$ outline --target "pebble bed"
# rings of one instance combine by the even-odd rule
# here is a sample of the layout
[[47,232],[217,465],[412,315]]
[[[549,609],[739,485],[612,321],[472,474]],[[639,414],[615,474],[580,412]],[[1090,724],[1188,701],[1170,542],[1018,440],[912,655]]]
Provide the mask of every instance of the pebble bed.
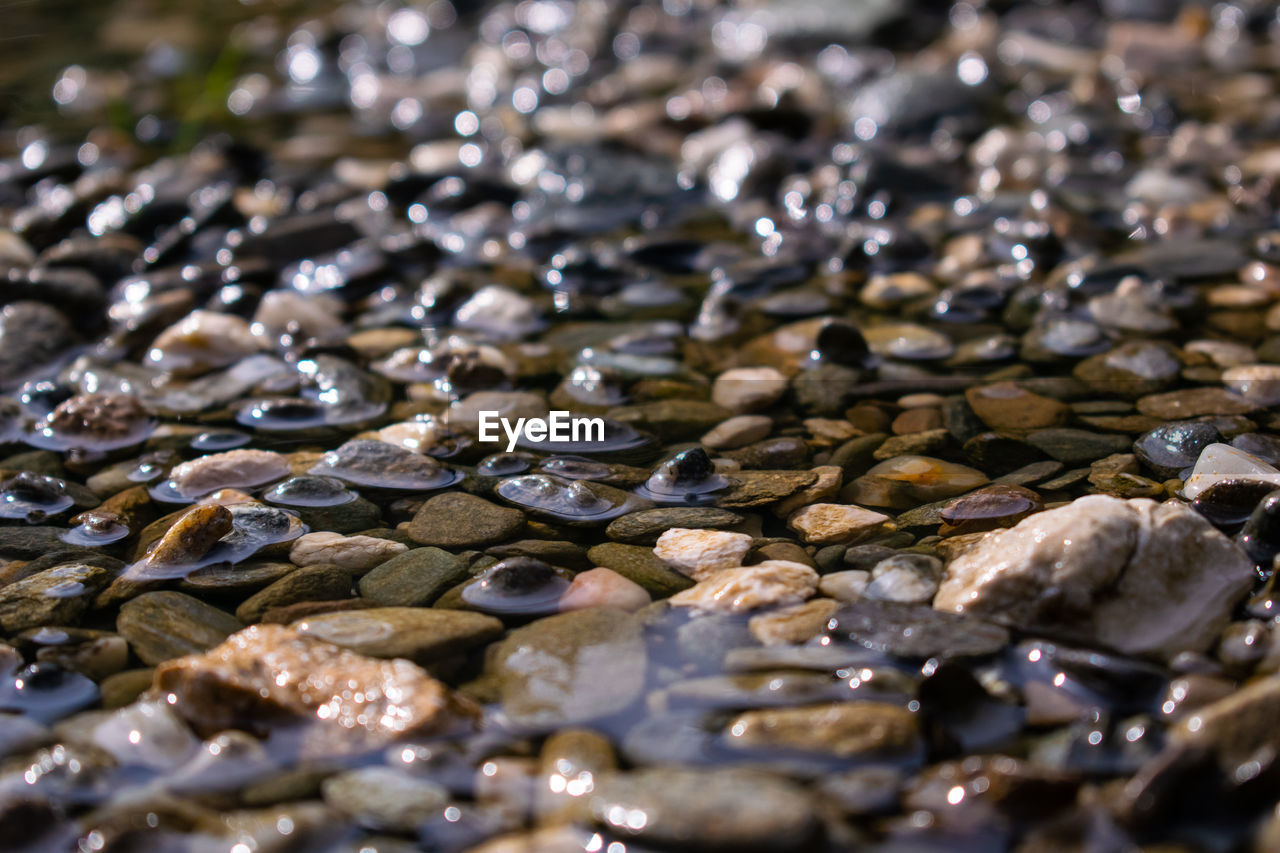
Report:
[[[145,0],[109,3],[61,25],[15,3],[14,31],[93,30],[83,59],[18,48],[0,64],[46,107],[0,114],[0,849],[29,851],[622,853],[652,851],[1267,851],[1280,849],[1280,600],[1273,574],[1280,543],[1280,9],[1266,1],[898,2],[891,0],[552,0],[226,4],[207,19]],[[554,410],[603,420],[601,440],[480,440],[482,417],[545,418]]]

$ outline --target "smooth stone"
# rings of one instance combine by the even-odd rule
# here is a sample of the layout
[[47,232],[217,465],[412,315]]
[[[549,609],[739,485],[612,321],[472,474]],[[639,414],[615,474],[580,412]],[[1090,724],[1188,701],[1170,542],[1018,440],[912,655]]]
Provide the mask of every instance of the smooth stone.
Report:
[[910,659],[983,657],[997,653],[1009,643],[1009,632],[1004,627],[970,617],[941,612],[928,606],[862,599],[849,603],[834,615],[830,623],[830,636],[871,650]]
[[133,703],[151,686],[155,670],[147,668],[125,670],[106,677],[100,684],[102,706],[107,709],[120,708]]
[[72,563],[41,571],[0,588],[0,630],[11,635],[27,629],[47,625],[76,625],[97,593],[107,586],[114,574],[102,567]]
[[947,358],[955,352],[955,346],[947,336],[935,330],[914,323],[887,323],[862,329],[865,339],[872,352],[879,356],[908,360],[938,360]]
[[1266,364],[1254,364],[1230,367],[1222,373],[1222,381],[1225,387],[1245,400],[1261,407],[1273,406],[1280,403],[1280,365]]
[[807,642],[825,631],[829,619],[839,607],[839,602],[828,598],[816,598],[804,603],[756,615],[750,618],[748,626],[751,633],[761,645],[769,646],[780,645],[797,645]]
[[744,520],[741,515],[722,509],[707,507],[667,507],[642,510],[624,515],[614,520],[606,527],[605,532],[610,539],[630,544],[655,545],[662,534],[674,528],[697,529],[717,529],[735,526]]
[[1079,363],[1073,370],[1073,376],[1085,383],[1091,391],[1103,396],[1134,399],[1163,391],[1177,380],[1181,365],[1172,347],[1162,342],[1133,341],[1124,344],[1111,351],[1090,356]]
[[1165,479],[1177,476],[1186,468],[1193,466],[1205,448],[1211,444],[1221,442],[1221,437],[1217,429],[1209,423],[1193,421],[1181,421],[1165,424],[1147,432],[1134,441],[1133,451],[1137,458],[1160,478]]
[[788,382],[785,375],[772,367],[744,367],[730,369],[720,374],[712,384],[711,399],[717,405],[732,412],[746,412],[767,408],[779,400],[786,391]]
[[344,598],[351,593],[352,575],[349,570],[335,565],[320,564],[302,567],[288,574],[251,596],[237,608],[235,615],[242,623],[249,624],[259,620],[263,612],[272,607],[286,606],[304,601],[326,601]]
[[831,572],[822,576],[819,581],[818,590],[824,595],[841,602],[847,603],[856,601],[862,598],[871,580],[870,572],[866,570],[852,569]]
[[304,601],[286,605],[270,607],[262,613],[259,622],[265,624],[279,624],[288,625],[299,620],[323,614],[368,609],[372,609],[375,605],[359,597],[326,601]]
[[197,570],[186,576],[179,584],[180,590],[206,595],[247,596],[274,583],[290,573],[296,571],[297,566],[290,562],[254,559],[232,565],[224,564],[214,564]]
[[1272,492],[1258,502],[1241,531],[1238,540],[1245,551],[1254,562],[1264,567],[1271,566],[1276,553],[1280,551],[1280,493]]
[[662,599],[693,586],[694,580],[668,567],[650,548],[613,542],[593,546],[588,552],[588,558],[598,566],[608,568],[639,585],[655,599]]
[[1168,420],[1184,419],[1207,415],[1245,415],[1261,406],[1256,403],[1221,388],[1198,387],[1142,397],[1136,402],[1139,413]]
[[1071,428],[1048,428],[1030,433],[1025,439],[1046,455],[1068,466],[1087,463],[1114,453],[1121,453],[1130,451],[1130,441],[1126,436],[1097,433]]
[[225,488],[243,488],[261,485],[289,476],[291,468],[283,455],[270,451],[251,449],[236,449],[220,453],[207,455],[178,465],[170,471],[169,478],[173,483],[176,492],[183,497],[194,498]]
[[648,592],[638,584],[607,568],[600,567],[578,573],[560,598],[558,606],[561,612],[599,607],[634,612],[650,604],[652,600]]
[[357,572],[366,571],[407,550],[405,544],[368,536],[345,536],[330,532],[307,533],[292,543],[289,558],[295,565],[304,566],[319,564],[335,565],[347,570]]
[[752,444],[733,450],[723,452],[724,458],[734,461],[743,469],[751,470],[770,469],[789,469],[802,467],[807,463],[810,453],[808,444],[799,436],[780,436]]
[[378,527],[382,519],[382,511],[377,505],[361,497],[346,503],[320,507],[290,507],[310,530],[327,532],[345,535]]
[[805,543],[818,545],[847,544],[867,538],[892,527],[890,519],[887,515],[855,506],[827,503],[816,503],[797,510],[787,519],[787,526],[800,535]]
[[261,350],[262,342],[252,333],[250,323],[240,316],[204,310],[195,310],[177,323],[163,330],[152,343],[147,355],[147,362],[168,372],[191,375],[231,365]]
[[1241,480],[1273,484],[1280,488],[1280,470],[1258,457],[1227,444],[1217,443],[1207,445],[1200,453],[1190,476],[1186,478],[1181,495],[1190,500],[1194,500],[1213,485],[1228,480]]
[[1016,469],[1009,473],[996,478],[991,482],[995,484],[1019,486],[1025,487],[1037,484],[1052,477],[1061,472],[1064,468],[1063,464],[1055,460],[1045,460],[1038,462],[1034,462]]
[[367,829],[411,833],[441,810],[450,800],[450,792],[438,783],[406,771],[386,766],[370,766],[340,773],[325,780],[322,786],[324,803]]
[[841,491],[851,502],[873,506],[905,509],[918,504],[955,496],[986,484],[988,477],[976,469],[926,456],[904,456],[879,463]]
[[552,565],[577,571],[591,568],[593,564],[582,546],[572,542],[536,539],[525,539],[488,548],[485,553],[500,560],[509,557],[528,557],[541,560]]
[[589,801],[583,796],[594,789],[594,781],[597,776],[617,769],[617,757],[609,740],[600,734],[586,729],[563,729],[551,735],[544,741],[539,757],[539,791],[535,799],[534,807],[539,823],[545,825],[573,822],[590,823]]
[[1044,460],[1045,454],[1024,438],[1003,433],[989,432],[982,432],[966,440],[961,450],[967,461],[983,470],[997,474],[1008,473]]
[[654,554],[669,567],[697,581],[704,580],[720,570],[738,567],[751,547],[753,538],[746,534],[715,530],[672,528],[661,534],[654,548]]
[[1232,609],[1254,580],[1253,563],[1244,552],[1187,505],[1175,502],[1159,504],[1146,499],[1125,500],[1093,494],[1061,507],[1032,515],[1012,529],[991,534],[951,561],[934,604],[940,610],[984,616],[1020,627],[1058,629],[1081,635],[1128,654],[1171,657],[1181,651],[1204,651],[1213,643],[1229,619]]
[[[945,419],[940,409],[931,407],[909,407],[893,419],[889,430],[896,435],[902,435],[921,432],[925,432],[937,429],[946,429]],[[903,405],[900,399],[898,404]]]
[[407,529],[410,537],[420,544],[449,548],[466,548],[486,546],[514,538],[525,525],[525,514],[518,509],[503,507],[473,495],[459,492],[449,492],[432,497],[426,501],[410,521]]
[[1043,503],[1037,493],[1021,486],[994,483],[948,502],[939,512],[939,518],[943,523],[938,532],[943,536],[966,534],[1013,526],[1027,516],[1043,508]]
[[882,432],[873,433],[852,439],[836,448],[831,454],[827,464],[841,468],[845,480],[861,475],[873,464],[875,451],[887,440],[888,436]]
[[389,606],[426,606],[431,604],[449,589],[470,578],[469,566],[465,561],[446,551],[432,547],[422,547],[404,552],[379,565],[361,578],[357,586],[361,596],[377,604]]
[[968,389],[964,395],[977,417],[993,430],[1026,431],[1064,424],[1071,413],[1069,407],[1057,400],[1028,392],[1012,382],[1002,382]]
[[711,449],[730,449],[744,446],[765,438],[773,430],[773,419],[762,415],[739,415],[727,419],[710,430],[699,440],[702,445]]
[[499,686],[503,714],[517,727],[537,729],[552,728],[583,723],[621,712],[641,695],[648,661],[638,618],[612,609],[586,609],[545,617],[515,630],[488,652],[487,667]]
[[152,571],[161,576],[172,567],[195,563],[205,556],[213,545],[233,530],[233,514],[226,507],[215,504],[195,506],[178,516],[143,558],[140,568],[144,575]]
[[888,703],[854,701],[805,707],[754,710],[743,713],[729,722],[727,741],[732,748],[747,750],[799,750],[843,759],[883,759],[912,757],[922,750],[918,715]]
[[929,455],[943,452],[951,443],[951,435],[944,427],[929,431],[890,436],[872,453],[873,459],[880,461],[906,455]]
[[469,611],[416,607],[377,607],[312,615],[292,623],[291,627],[301,635],[324,641],[370,657],[407,659],[422,665],[427,665],[488,643],[500,637],[504,629],[501,621],[494,617]]
[[735,509],[762,506],[781,500],[815,484],[819,478],[817,473],[812,471],[788,471],[740,470],[729,475],[730,485],[728,491],[717,496],[716,505],[724,509]]
[[282,724],[302,738],[305,752],[334,755],[375,748],[406,737],[427,736],[469,725],[478,711],[416,665],[406,660],[381,660],[360,655],[278,625],[256,625],[237,632],[209,651],[167,662],[156,669],[154,690],[171,697],[168,704],[203,736],[235,728],[263,736]]
[[[623,773],[609,773],[598,779],[590,803],[599,824],[647,843],[727,850],[755,849],[785,851],[805,848],[817,831],[818,817],[813,797],[804,789],[782,777],[746,769],[690,769],[671,767],[656,767]],[[644,815],[643,822],[631,816]]]
[[693,440],[729,417],[733,413],[725,408],[712,402],[684,399],[669,399],[610,409],[606,415],[609,419],[654,433],[663,442],[676,442]]
[[942,561],[928,555],[903,553],[889,557],[876,564],[871,571],[871,581],[863,591],[864,598],[910,604],[929,604],[937,591],[942,571]]
[[815,570],[806,565],[784,561],[768,561],[756,565],[720,570],[691,588],[673,595],[669,600],[673,606],[689,607],[706,612],[740,613],[775,605],[798,604],[810,598],[816,590],[819,576]]
[[217,645],[242,627],[239,621],[231,615],[185,594],[166,590],[141,594],[122,605],[116,623],[116,631],[127,640],[135,655],[146,664],[153,666],[172,659],[203,652]]

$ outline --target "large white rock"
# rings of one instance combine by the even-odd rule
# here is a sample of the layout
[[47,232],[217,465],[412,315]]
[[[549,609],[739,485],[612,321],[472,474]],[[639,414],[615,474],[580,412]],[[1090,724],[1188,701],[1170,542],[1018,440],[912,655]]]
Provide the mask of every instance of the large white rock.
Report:
[[1207,446],[1203,449],[1183,487],[1182,495],[1192,501],[1211,486],[1223,480],[1240,479],[1274,484],[1280,489],[1280,471],[1260,458],[1227,444],[1215,443]]
[[1060,508],[1032,515],[1011,529],[993,533],[951,561],[933,605],[938,609],[971,614],[1029,629],[1050,629],[1083,636],[1128,654],[1169,657],[1183,650],[1206,651],[1228,623],[1232,608],[1254,583],[1254,566],[1242,549],[1185,504],[1175,501],[1160,504],[1148,499],[1125,500],[1094,494]]

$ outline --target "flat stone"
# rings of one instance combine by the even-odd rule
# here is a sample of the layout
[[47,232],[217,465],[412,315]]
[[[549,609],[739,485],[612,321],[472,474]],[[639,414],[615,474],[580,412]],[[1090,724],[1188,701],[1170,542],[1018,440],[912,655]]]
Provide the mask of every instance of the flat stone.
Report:
[[127,640],[135,655],[146,664],[155,665],[185,655],[197,654],[216,646],[241,627],[241,623],[232,615],[185,594],[166,590],[141,594],[121,606],[116,625],[117,632]]
[[1177,380],[1181,365],[1172,347],[1162,342],[1134,341],[1125,343],[1113,350],[1086,358],[1074,367],[1073,375],[1097,394],[1111,398],[1119,397],[1134,399],[1162,391]]
[[1013,526],[1027,516],[1043,508],[1043,503],[1036,492],[1016,485],[1000,484],[991,484],[948,502],[938,513],[943,524],[938,531],[940,535],[947,536],[979,532]]
[[1198,387],[1142,397],[1137,402],[1138,411],[1143,414],[1168,420],[1183,419],[1206,415],[1243,415],[1259,408],[1258,404],[1221,388]]
[[514,631],[490,650],[487,669],[496,680],[501,695],[503,712],[516,726],[541,729],[582,723],[621,712],[641,695],[648,661],[638,618],[615,610],[587,609],[545,617]]
[[917,715],[903,708],[886,703],[855,701],[804,707],[767,709],[748,711],[735,718],[729,725],[727,742],[734,748],[756,750],[798,750],[846,759],[902,758],[917,755],[922,749]]
[[870,572],[866,570],[852,569],[837,571],[822,575],[818,589],[822,594],[838,601],[847,603],[861,599],[871,580]]
[[784,561],[767,561],[756,565],[721,570],[687,590],[673,595],[669,600],[673,606],[691,607],[702,611],[739,613],[775,605],[798,604],[810,598],[816,590],[819,576],[816,571],[806,565]]
[[113,573],[101,567],[73,563],[44,570],[0,588],[0,630],[11,635],[27,629],[47,625],[69,626],[77,623],[94,598],[111,580]]
[[818,482],[818,474],[812,471],[774,470],[739,470],[729,475],[730,489],[716,499],[717,506],[728,509],[762,506],[778,501]]
[[1051,398],[1028,392],[1012,382],[1001,382],[995,384],[967,389],[965,398],[979,419],[993,430],[1025,431],[1064,424],[1071,412],[1067,405]]
[[785,518],[802,507],[828,500],[837,494],[843,482],[843,469],[834,465],[819,465],[811,470],[818,475],[818,480],[812,485],[776,503],[770,510],[780,518]]
[[155,670],[154,691],[170,697],[170,706],[203,736],[234,728],[262,736],[278,726],[302,727],[304,740],[314,752],[336,754],[378,747],[401,738],[438,734],[470,723],[479,713],[412,662],[399,659],[388,661],[363,656],[277,625],[258,625],[242,630],[209,651],[165,663]]
[[525,539],[486,548],[485,553],[498,559],[517,556],[534,558],[552,565],[578,571],[588,569],[593,565],[584,547],[575,543],[563,541],[535,539]]
[[941,612],[931,607],[865,599],[849,603],[833,616],[829,633],[833,640],[847,641],[860,647],[909,659],[985,657],[999,652],[1009,643],[1009,631],[1001,626],[970,617]]
[[[652,844],[730,850],[752,849],[785,851],[807,848],[819,826],[814,798],[808,791],[783,778],[737,767],[711,770],[656,767],[624,773],[609,773],[598,779],[590,806],[599,824]],[[647,816],[643,823],[628,818],[636,814]]]
[[607,568],[600,567],[577,573],[560,599],[558,606],[561,612],[598,607],[611,608],[632,612],[636,611],[650,604],[652,600],[648,592],[638,584]]
[[359,580],[358,587],[361,596],[380,605],[393,606],[428,606],[437,600],[445,591],[471,577],[467,562],[446,551],[432,547],[412,549],[396,556],[378,566]]
[[685,399],[670,399],[611,409],[607,414],[610,419],[652,432],[665,442],[692,441],[729,417],[733,413],[721,406],[711,402]]
[[743,516],[726,510],[712,507],[660,507],[626,514],[610,522],[605,531],[610,539],[631,544],[654,545],[665,532],[674,528],[697,529],[717,529],[731,527],[742,522]]
[[639,585],[655,599],[661,599],[693,586],[694,580],[672,569],[656,556],[651,548],[611,542],[592,547],[588,552],[589,559],[597,565],[608,568]]
[[711,398],[714,403],[732,412],[744,412],[766,408],[776,402],[785,392],[788,384],[786,376],[773,367],[745,367],[729,369],[718,376],[712,384]]
[[1222,382],[1227,389],[1247,401],[1261,407],[1272,406],[1280,403],[1280,365],[1270,364],[1253,364],[1230,367],[1222,373]]
[[738,567],[753,543],[752,537],[745,534],[714,530],[674,528],[666,531],[659,538],[654,548],[654,554],[668,566],[685,575],[699,581],[704,580],[720,570]]
[[1178,476],[1184,469],[1193,466],[1206,446],[1222,441],[1220,433],[1212,424],[1195,421],[1177,421],[1159,426],[1139,437],[1133,444],[1133,451],[1137,458],[1158,477],[1165,479]]
[[827,503],[818,503],[803,507],[792,514],[787,521],[788,527],[799,534],[806,543],[819,545],[846,544],[861,540],[893,527],[887,515],[855,506]]
[[270,451],[251,449],[236,449],[227,452],[207,455],[182,463],[171,470],[169,476],[178,494],[184,497],[198,497],[223,488],[241,488],[261,485],[290,475],[290,468],[286,458],[281,454]]
[[352,576],[350,571],[339,566],[327,564],[304,566],[286,575],[244,601],[236,610],[236,618],[246,624],[258,621],[264,611],[272,607],[286,606],[304,601],[322,601],[338,599],[348,596],[351,592]]
[[943,427],[931,430],[903,435],[890,436],[872,453],[873,459],[881,461],[904,455],[929,455],[943,452],[952,441],[951,433]]
[[701,437],[700,443],[709,449],[729,449],[743,446],[762,439],[769,435],[773,427],[773,419],[762,415],[739,415],[730,418],[717,425]]
[[525,521],[524,513],[517,509],[500,506],[482,498],[460,492],[449,492],[432,497],[423,504],[408,525],[409,537],[421,544],[449,548],[466,548],[490,545],[515,537],[523,528]]
[[289,562],[260,559],[252,559],[236,564],[214,564],[197,570],[186,576],[179,584],[179,588],[183,591],[207,595],[211,594],[242,597],[253,594],[297,570],[297,566]]
[[326,804],[365,828],[411,834],[442,810],[451,798],[448,789],[438,783],[402,769],[386,766],[369,766],[336,774],[325,780],[322,786],[322,795]]
[[384,607],[325,613],[308,616],[291,625],[300,635],[324,641],[370,657],[383,658],[402,658],[426,665],[485,644],[501,636],[504,629],[501,621],[494,617],[469,611],[416,607]]
[[383,517],[379,506],[361,497],[346,503],[319,507],[290,507],[310,530],[342,534],[350,534],[378,527]]
[[1147,499],[1124,500],[1095,494],[1059,508],[1032,515],[1010,530],[993,533],[951,561],[933,606],[948,612],[971,613],[1025,628],[1057,629],[1079,634],[1128,654],[1170,657],[1181,651],[1204,651],[1213,644],[1230,618],[1231,610],[1254,582],[1253,560],[1191,508],[1177,501],[1159,504]]
[[290,560],[299,567],[320,564],[335,565],[350,571],[366,571],[409,549],[404,544],[384,539],[367,536],[347,536],[325,531],[306,534],[295,540],[290,549]]
[[839,602],[829,598],[816,598],[804,603],[752,616],[747,624],[751,633],[763,646],[803,644],[825,632],[828,621],[839,607]]
[[1126,436],[1101,433],[1069,428],[1049,428],[1030,433],[1025,439],[1046,455],[1068,466],[1084,464],[1115,453],[1127,452],[1130,448],[1130,441]]

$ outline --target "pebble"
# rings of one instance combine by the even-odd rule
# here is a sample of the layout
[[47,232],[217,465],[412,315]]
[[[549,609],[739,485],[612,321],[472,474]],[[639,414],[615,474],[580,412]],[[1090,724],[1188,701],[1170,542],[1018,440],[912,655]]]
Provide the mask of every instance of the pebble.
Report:
[[307,616],[291,625],[300,635],[331,643],[362,655],[378,658],[403,658],[424,665],[429,665],[485,644],[502,635],[503,624],[492,616],[461,610],[415,607],[373,607],[365,609],[331,612]]
[[996,430],[1025,431],[1061,425],[1066,422],[1070,414],[1069,406],[1056,400],[1026,391],[1013,382],[1002,382],[991,385],[968,389],[965,393],[966,399],[977,416],[989,427]]
[[1280,488],[1280,471],[1260,458],[1230,445],[1219,443],[1205,445],[1196,461],[1190,476],[1186,478],[1181,495],[1190,500],[1194,500],[1214,485],[1229,480],[1243,480],[1261,483],[1270,483]]
[[1200,387],[1146,396],[1137,400],[1137,408],[1142,414],[1169,420],[1176,420],[1208,415],[1244,415],[1258,408],[1258,404],[1225,389]]
[[610,569],[600,567],[577,573],[559,600],[559,608],[562,612],[592,608],[612,608],[633,613],[651,603],[651,596],[642,586]]
[[541,729],[580,724],[620,712],[638,698],[643,687],[647,658],[639,621],[635,617],[615,610],[594,608],[548,616],[511,632],[507,637],[489,650],[488,665],[500,688],[503,714],[516,726]]
[[830,620],[828,633],[832,640],[848,641],[858,647],[913,660],[985,657],[1001,651],[1010,641],[1009,631],[1002,626],[920,605],[862,599],[846,604]]
[[830,618],[839,607],[839,602],[828,598],[815,598],[805,603],[758,614],[751,617],[748,626],[753,637],[764,646],[785,645],[798,645],[807,642],[823,633]]
[[385,539],[362,535],[346,536],[330,532],[306,533],[293,542],[288,559],[299,567],[319,564],[331,564],[353,572],[362,572],[373,568],[394,556],[407,550],[407,546],[401,543]]
[[233,514],[224,506],[211,504],[196,506],[182,513],[168,528],[147,553],[140,567],[144,575],[164,576],[171,567],[190,565],[197,562],[206,555],[217,542],[233,530]]
[[787,519],[788,527],[799,534],[806,543],[819,545],[844,544],[854,542],[893,528],[889,517],[881,513],[855,506],[826,503],[815,503],[795,511]]
[[170,471],[170,479],[177,494],[187,498],[196,498],[224,488],[243,488],[261,485],[286,477],[290,474],[290,467],[286,458],[280,454],[270,451],[250,449],[237,449],[222,453],[206,455],[177,466]]
[[1171,657],[1181,651],[1206,651],[1225,626],[1235,602],[1250,588],[1254,564],[1237,546],[1186,505],[1097,495],[1081,498],[1065,506],[1032,515],[1010,530],[991,534],[951,561],[933,606],[945,611],[986,616],[1025,628],[1066,628],[1128,654]]
[[853,569],[832,572],[822,575],[819,581],[818,589],[824,595],[841,602],[849,602],[856,601],[862,598],[871,580],[871,574],[868,570]]
[[844,759],[887,759],[908,757],[920,752],[922,747],[917,716],[904,708],[882,703],[854,701],[816,706],[746,711],[728,724],[729,744],[734,748],[752,750],[801,750]]
[[1262,364],[1250,364],[1230,367],[1222,372],[1222,381],[1227,390],[1260,407],[1272,406],[1280,403],[1280,365]]
[[661,534],[654,548],[654,554],[669,567],[697,581],[705,580],[720,571],[740,566],[753,541],[749,535],[724,531],[700,529],[672,528]]
[[517,509],[500,506],[473,495],[456,492],[449,492],[429,498],[415,514],[406,529],[411,539],[420,544],[448,548],[465,548],[486,546],[513,538],[519,534],[525,523],[524,513]]
[[1133,452],[1144,465],[1162,479],[1179,476],[1183,470],[1194,465],[1202,452],[1208,445],[1221,442],[1219,431],[1211,424],[1197,421],[1175,421],[1158,427],[1145,433],[1133,442]]
[[146,363],[165,371],[185,375],[199,375],[215,369],[231,365],[259,351],[263,344],[253,333],[249,322],[235,315],[197,309],[156,337],[146,355]]
[[305,601],[327,601],[345,598],[351,593],[352,576],[349,570],[335,565],[319,564],[299,568],[279,579],[242,602],[235,612],[236,618],[243,623],[248,624],[258,621],[266,610],[273,607],[281,607]]
[[766,505],[785,498],[818,482],[818,474],[812,471],[757,471],[743,470],[733,472],[728,490],[717,497],[716,503],[720,508],[729,509],[749,508]]
[[363,576],[358,583],[359,595],[377,604],[389,606],[427,606],[434,602],[449,589],[471,577],[467,563],[449,552],[435,547],[411,549],[393,557]]
[[200,734],[212,734],[233,728],[262,736],[281,724],[301,727],[306,749],[325,756],[381,746],[401,738],[435,734],[469,724],[478,712],[417,666],[406,660],[385,661],[360,655],[278,625],[258,625],[239,631],[208,651],[164,663],[155,670],[154,688]]
[[0,588],[0,628],[8,635],[44,625],[57,625],[64,626],[77,624],[95,596],[110,582],[113,573],[97,566],[71,563],[41,571]]
[[[749,849],[786,851],[805,848],[817,831],[818,819],[814,800],[806,790],[784,778],[756,771],[736,768],[708,769],[657,767],[600,776],[590,806],[598,824],[652,844],[734,850]],[[644,820],[633,819],[632,815],[644,815]]]
[[203,652],[217,645],[242,626],[233,616],[197,599],[178,592],[165,590],[141,594],[122,605],[116,621],[116,631],[127,640],[134,654],[143,662],[153,666],[172,659]]
[[1013,526],[1027,516],[1042,509],[1043,504],[1038,493],[1021,486],[996,483],[976,490],[949,502],[939,510],[939,517],[942,522],[937,533],[943,536],[962,535]]
[[339,773],[325,780],[321,789],[324,803],[367,829],[412,834],[424,823],[443,809],[450,799],[449,791],[438,783],[393,767],[371,766]]
[[937,558],[921,554],[896,554],[877,563],[871,571],[871,581],[862,592],[865,598],[911,604],[929,604],[937,591],[942,571],[942,563]]
[[662,507],[629,513],[614,520],[606,527],[605,532],[610,539],[631,544],[654,545],[664,533],[674,528],[699,529],[732,527],[744,521],[742,516],[726,510],[708,507]]
[[987,476],[974,468],[926,456],[908,455],[884,461],[874,466],[844,489],[841,494],[855,503],[878,507],[905,508],[958,495],[987,484]]
[[687,576],[670,568],[656,556],[651,548],[612,542],[594,546],[588,550],[588,558],[596,565],[610,569],[639,585],[655,599],[664,598],[694,585],[694,581]]
[[701,444],[710,449],[729,449],[741,447],[763,439],[773,430],[773,419],[763,415],[739,415],[730,418],[715,426],[700,439]]
[[673,606],[689,607],[706,612],[740,613],[776,605],[798,604],[810,598],[816,590],[819,576],[812,568],[798,563],[772,560],[755,565],[720,570],[691,588],[673,595],[669,600]]
[[730,369],[718,375],[712,385],[711,400],[730,412],[742,412],[755,411],[766,408],[778,401],[786,391],[788,383],[786,376],[772,367],[744,367]]
[[817,465],[810,470],[819,476],[815,483],[776,503],[772,508],[772,513],[781,518],[785,518],[803,507],[829,500],[836,496],[843,482],[843,468],[833,465]]

